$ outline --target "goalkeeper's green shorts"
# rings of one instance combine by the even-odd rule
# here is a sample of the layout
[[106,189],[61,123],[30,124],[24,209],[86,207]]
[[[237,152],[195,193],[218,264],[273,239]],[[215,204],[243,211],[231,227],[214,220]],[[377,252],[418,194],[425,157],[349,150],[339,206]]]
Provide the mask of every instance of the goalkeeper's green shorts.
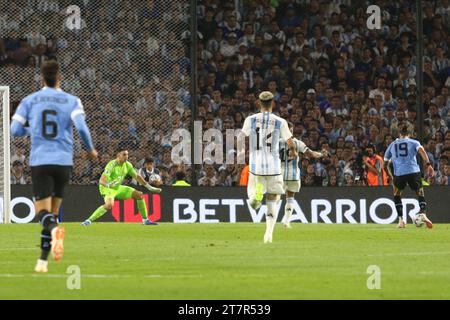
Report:
[[134,188],[127,186],[123,186],[121,185],[116,188],[108,188],[102,185],[99,186],[100,193],[104,199],[108,198],[112,198],[118,200],[125,200],[130,199],[132,198],[132,194],[135,190]]

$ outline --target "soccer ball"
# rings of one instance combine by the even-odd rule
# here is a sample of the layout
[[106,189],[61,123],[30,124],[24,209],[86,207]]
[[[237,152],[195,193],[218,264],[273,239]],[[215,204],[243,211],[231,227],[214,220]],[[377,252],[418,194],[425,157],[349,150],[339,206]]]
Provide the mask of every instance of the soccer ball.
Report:
[[419,214],[415,216],[414,222],[417,228],[418,227],[422,227],[424,223],[423,216],[422,214]]
[[160,175],[159,175],[155,173],[153,174],[151,174],[149,178],[149,179],[151,182],[155,182],[161,180],[161,179]]

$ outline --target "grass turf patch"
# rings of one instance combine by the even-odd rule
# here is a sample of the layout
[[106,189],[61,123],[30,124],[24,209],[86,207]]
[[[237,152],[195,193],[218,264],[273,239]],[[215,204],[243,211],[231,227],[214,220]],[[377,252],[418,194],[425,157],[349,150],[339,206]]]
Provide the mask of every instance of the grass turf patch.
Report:
[[[436,224],[433,231],[408,225],[407,229],[399,230],[393,225],[361,225],[293,224],[294,229],[286,230],[279,224],[275,228],[273,244],[263,244],[264,224],[243,223],[197,224],[181,224],[163,223],[158,226],[143,226],[139,224],[96,223],[89,227],[82,227],[78,224],[66,223],[65,256],[60,263],[49,261],[49,274],[34,274],[33,269],[39,254],[39,242],[40,226],[36,224],[18,225],[0,225],[0,299],[450,299],[450,225]],[[379,266],[381,273],[381,290],[369,290],[367,286],[367,268],[372,265]],[[81,273],[81,290],[67,289],[68,268],[72,265],[79,266]]]

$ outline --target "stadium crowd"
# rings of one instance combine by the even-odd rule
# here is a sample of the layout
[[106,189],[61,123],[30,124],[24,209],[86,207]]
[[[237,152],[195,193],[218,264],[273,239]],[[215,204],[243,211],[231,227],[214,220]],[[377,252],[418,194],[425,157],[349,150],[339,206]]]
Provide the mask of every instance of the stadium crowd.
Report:
[[[397,137],[399,126],[406,124],[417,133],[417,95],[415,56],[416,34],[414,1],[375,1],[382,10],[382,30],[369,30],[366,24],[367,18],[366,9],[373,1],[256,1],[247,1],[236,8],[235,2],[207,0],[199,7],[201,37],[198,48],[199,87],[201,98],[198,114],[208,128],[208,123],[219,129],[240,128],[246,116],[257,111],[255,103],[259,91],[268,89],[275,95],[276,110],[280,115],[294,124],[294,134],[314,150],[328,149],[330,157],[316,161],[301,159],[302,185],[307,186],[346,186],[371,184],[369,165],[376,154],[382,157],[389,143]],[[449,185],[450,135],[448,128],[450,124],[450,62],[448,58],[450,42],[450,5],[448,0],[426,3],[424,9],[424,97],[423,106],[425,114],[423,143],[438,174],[429,183]],[[239,181],[234,166],[229,170],[222,166],[215,174],[216,179],[207,180],[210,184],[229,185]]]
[[[115,150],[120,143],[129,146],[132,162],[139,167],[150,154],[155,158],[165,182],[170,183],[177,169],[172,165],[170,157],[170,140],[173,129],[189,125],[191,112],[189,44],[188,25],[189,1],[162,1],[158,0],[134,1],[100,0],[96,1],[74,0],[19,0],[11,2],[0,2],[0,83],[11,85],[11,101],[14,109],[23,97],[41,88],[39,69],[43,61],[54,58],[60,62],[63,76],[62,89],[80,97],[86,111],[88,124],[94,141],[101,157],[99,162],[94,163],[86,159],[81,151],[81,141],[77,139],[75,163],[71,183],[76,184],[97,184],[101,172],[108,161],[115,157]],[[13,183],[30,183],[30,171],[26,160],[29,153],[29,141],[23,138],[12,141],[12,169]],[[81,11],[81,29],[68,28],[73,21],[73,11],[65,12],[70,5],[77,5]]]
[[[222,130],[241,127],[246,116],[257,111],[256,101],[259,92],[267,89],[275,95],[277,113],[294,124],[294,135],[314,150],[328,149],[330,157],[315,161],[301,158],[302,186],[347,186],[367,184],[371,157],[367,156],[369,150],[382,157],[387,146],[397,135],[399,127],[405,124],[417,132],[417,113],[415,0],[375,1],[382,9],[382,30],[369,30],[366,25],[368,1],[326,0],[265,0],[231,1],[205,0],[198,3],[198,106],[195,119],[203,121],[203,129],[214,128]],[[145,157],[152,156],[165,185],[171,185],[179,168],[171,162],[171,133],[178,128],[189,128],[191,112],[188,29],[188,3],[152,0],[144,1],[38,1],[19,0],[0,6],[0,82],[13,79],[12,94],[19,100],[39,87],[39,65],[45,59],[56,57],[63,66],[63,89],[80,96],[88,115],[88,122],[101,157],[100,163],[91,163],[79,153],[75,160],[73,184],[96,184],[104,164],[113,157],[114,149],[120,142],[129,145],[132,162],[142,165]],[[437,173],[429,182],[438,185],[450,184],[450,41],[450,0],[424,1],[424,82],[423,105],[425,115],[423,144]],[[239,184],[242,165],[206,165],[195,167],[197,184],[207,186],[231,186]],[[26,165],[27,143],[15,140],[13,171],[17,183],[30,182]],[[65,16],[60,11],[70,4],[77,4],[83,8],[83,28],[78,32],[62,27]],[[192,176],[192,168],[186,166],[187,180]]]

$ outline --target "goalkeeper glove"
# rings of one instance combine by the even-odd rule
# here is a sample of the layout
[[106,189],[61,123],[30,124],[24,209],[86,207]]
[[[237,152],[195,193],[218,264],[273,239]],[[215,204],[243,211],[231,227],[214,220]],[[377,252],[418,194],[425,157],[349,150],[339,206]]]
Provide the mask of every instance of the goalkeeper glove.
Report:
[[157,188],[153,187],[149,184],[147,183],[144,187],[150,191],[151,192],[155,193],[159,193],[163,190],[161,188]]

